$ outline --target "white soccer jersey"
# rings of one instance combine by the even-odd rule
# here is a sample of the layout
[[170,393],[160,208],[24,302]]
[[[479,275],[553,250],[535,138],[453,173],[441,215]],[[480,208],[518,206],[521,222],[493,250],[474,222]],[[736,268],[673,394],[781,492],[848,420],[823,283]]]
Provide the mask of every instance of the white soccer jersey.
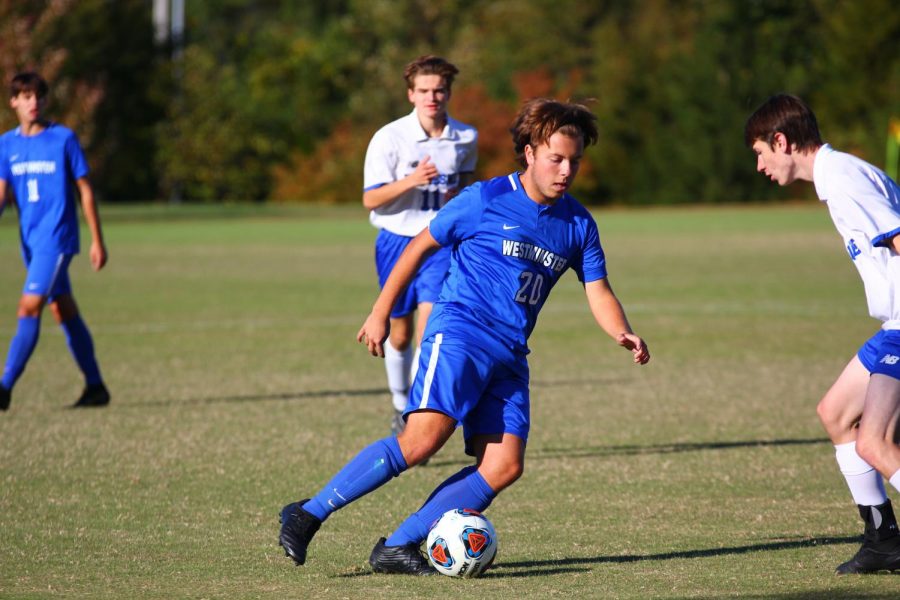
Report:
[[373,226],[404,236],[415,236],[425,228],[446,200],[447,192],[458,187],[460,174],[473,173],[477,159],[477,132],[475,128],[449,117],[440,138],[430,138],[423,129],[414,110],[411,114],[389,123],[376,132],[367,149],[364,170],[364,190],[368,191],[404,178],[414,171],[420,160],[428,155],[440,173],[428,185],[413,189],[386,204],[371,211],[370,220]]
[[852,155],[836,151],[826,143],[819,150],[814,161],[813,178],[817,194],[822,201],[826,202],[833,221],[863,281],[870,315],[882,321],[884,329],[900,329],[900,257],[890,247],[892,237],[900,233],[900,189],[883,171]]

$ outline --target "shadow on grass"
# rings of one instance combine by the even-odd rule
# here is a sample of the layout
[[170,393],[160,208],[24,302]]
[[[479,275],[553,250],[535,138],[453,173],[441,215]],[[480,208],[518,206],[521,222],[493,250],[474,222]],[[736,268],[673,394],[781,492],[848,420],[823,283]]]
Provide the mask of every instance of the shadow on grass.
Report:
[[[837,537],[807,538],[790,541],[782,541],[740,546],[669,552],[656,554],[585,557],[578,557],[548,560],[511,562],[501,562],[483,576],[488,577],[528,577],[574,571],[588,571],[591,567],[604,564],[615,564],[648,561],[660,561],[678,559],[691,559],[745,554],[755,552],[762,552],[840,544],[860,543],[861,536]],[[515,572],[504,572],[511,569]]]
[[373,389],[320,390],[300,392],[291,392],[226,396],[218,396],[176,399],[162,399],[155,401],[150,400],[141,402],[135,402],[121,405],[125,407],[136,407],[184,405],[268,401],[284,401],[335,397],[358,396],[370,396],[388,393],[382,387]]
[[[579,557],[545,560],[509,562],[500,562],[482,576],[486,578],[513,578],[536,577],[570,573],[586,572],[599,565],[628,563],[648,561],[662,561],[678,559],[692,559],[736,555],[758,552],[765,552],[830,545],[855,544],[861,542],[861,536],[807,538],[740,546],[668,552],[655,554]],[[803,595],[811,592],[791,593],[777,597],[801,600],[805,598],[822,598],[827,596]],[[338,577],[357,577],[373,575],[372,571],[361,570],[342,574]]]
[[[562,448],[547,447],[543,448],[529,448],[527,455],[528,461],[562,458],[582,458],[680,453],[713,450],[724,450],[740,448],[752,448],[830,444],[828,438],[811,438],[809,439],[786,439],[677,443],[665,444],[597,446]],[[427,465],[434,466],[447,466],[457,464],[468,464],[466,460],[454,459],[440,459],[439,454],[437,459],[432,459]]]
[[596,446],[565,448],[544,447],[530,451],[528,455],[528,459],[542,458],[571,457],[618,455],[662,454],[689,452],[707,450],[723,450],[739,448],[771,447],[813,445],[830,443],[829,439],[822,438],[756,440],[709,442],[690,442],[663,444]]

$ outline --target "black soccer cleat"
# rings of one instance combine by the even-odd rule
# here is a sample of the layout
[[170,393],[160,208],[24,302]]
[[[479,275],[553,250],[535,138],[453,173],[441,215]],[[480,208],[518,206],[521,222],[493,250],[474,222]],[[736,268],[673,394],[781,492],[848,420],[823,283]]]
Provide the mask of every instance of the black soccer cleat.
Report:
[[869,544],[865,542],[852,559],[838,566],[836,570],[836,575],[861,574],[872,574],[880,572],[891,572],[900,571],[900,538],[894,538],[893,548],[888,547],[881,549],[874,544]]
[[900,571],[900,534],[890,500],[878,506],[858,506],[860,515],[865,523],[865,528],[863,544],[852,559],[838,566],[836,570],[836,575],[859,574],[872,574],[880,572],[889,572]]
[[308,545],[323,522],[301,508],[309,499],[305,499],[298,502],[285,505],[280,514],[281,527],[279,537],[279,544],[283,547],[286,556],[290,557],[298,566],[305,563]]
[[406,426],[406,422],[403,417],[403,411],[399,411],[395,409],[393,415],[391,419],[391,427],[390,427],[392,435],[399,436],[404,430]]
[[0,411],[4,411],[8,410],[11,400],[11,391],[0,385]]
[[76,403],[72,405],[72,408],[77,408],[100,407],[108,405],[110,401],[110,396],[109,392],[103,383],[90,385],[85,388],[81,396]]
[[376,544],[369,558],[369,563],[375,573],[402,574],[420,576],[434,575],[439,574],[420,551],[419,544],[412,543],[401,546],[385,546],[386,538],[382,537]]

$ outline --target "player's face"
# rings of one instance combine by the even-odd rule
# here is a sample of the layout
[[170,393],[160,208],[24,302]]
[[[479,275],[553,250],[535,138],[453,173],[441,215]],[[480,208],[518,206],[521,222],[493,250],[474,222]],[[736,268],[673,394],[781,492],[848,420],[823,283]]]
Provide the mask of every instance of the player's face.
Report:
[[45,104],[45,98],[39,98],[33,91],[23,91],[11,98],[10,104],[16,114],[21,125],[28,126],[40,121],[42,111]]
[[525,149],[527,168],[523,176],[523,183],[529,196],[538,203],[550,204],[562,197],[571,186],[579,169],[584,147],[583,138],[569,136],[556,131],[549,139],[548,143],[534,147],[527,145]]
[[450,98],[450,90],[443,78],[439,75],[431,74],[427,75],[419,75],[414,78],[413,88],[408,90],[409,101],[414,105],[417,113],[421,117],[426,117],[432,119],[440,119],[446,114],[447,104]]
[[788,152],[787,142],[782,134],[777,134],[772,148],[764,140],[758,140],[753,143],[752,149],[757,156],[757,171],[763,173],[783,187],[797,180],[796,167],[792,153]]

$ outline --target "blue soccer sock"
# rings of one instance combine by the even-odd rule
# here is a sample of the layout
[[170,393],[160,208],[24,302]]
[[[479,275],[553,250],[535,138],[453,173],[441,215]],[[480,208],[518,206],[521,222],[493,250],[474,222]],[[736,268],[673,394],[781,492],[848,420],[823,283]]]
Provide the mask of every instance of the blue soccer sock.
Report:
[[103,383],[95,356],[94,346],[90,332],[79,314],[61,324],[70,350],[75,360],[85,377],[87,386]]
[[2,378],[0,383],[6,390],[11,390],[22,373],[38,341],[40,330],[40,317],[19,317],[17,331],[11,342]]
[[384,484],[407,469],[407,464],[402,454],[396,438],[392,436],[373,443],[364,449],[340,470],[317,495],[303,505],[303,509],[323,521],[332,513]]
[[481,512],[489,506],[497,494],[487,483],[474,465],[463,469],[439,485],[418,511],[409,516],[385,542],[385,546],[399,546],[411,543],[420,543],[425,539],[432,524],[436,520],[448,510],[460,508],[469,508]]

